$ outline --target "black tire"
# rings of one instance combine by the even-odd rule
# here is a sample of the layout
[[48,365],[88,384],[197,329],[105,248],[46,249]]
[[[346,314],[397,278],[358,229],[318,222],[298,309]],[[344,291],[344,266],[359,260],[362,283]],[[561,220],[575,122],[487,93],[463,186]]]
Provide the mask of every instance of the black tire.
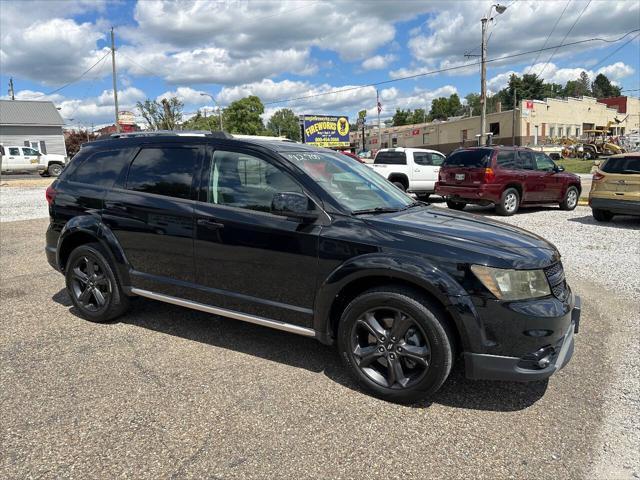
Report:
[[507,188],[502,194],[500,202],[496,204],[496,210],[499,215],[506,216],[510,216],[514,214],[518,211],[520,204],[520,196],[518,192],[515,188]]
[[448,199],[446,202],[448,208],[461,211],[465,208],[467,204],[464,202],[457,201]]
[[[451,370],[454,357],[452,336],[445,321],[443,311],[418,291],[398,286],[386,286],[368,290],[350,302],[342,314],[338,331],[338,348],[343,361],[359,384],[374,395],[385,400],[402,403],[413,402],[424,399],[438,390],[447,378]],[[395,325],[400,336],[392,337]],[[370,320],[372,314],[376,323]],[[369,327],[373,324],[379,328]]]
[[405,186],[402,182],[397,181],[393,181],[395,182],[392,182],[396,187],[403,191],[406,191],[406,187]]
[[58,164],[52,164],[48,166],[47,173],[52,176],[57,177],[62,173],[62,165]]
[[560,204],[560,209],[562,210],[571,211],[575,209],[578,204],[579,194],[578,189],[574,186],[570,186],[567,190],[564,197],[562,202]]
[[72,302],[80,316],[91,321],[101,323],[108,322],[123,314],[129,308],[129,299],[123,292],[107,255],[98,243],[83,244],[72,251],[66,264],[66,272],[65,277],[67,290]]
[[608,211],[600,209],[592,209],[592,214],[595,220],[599,222],[606,222],[610,221],[613,217],[612,213]]
[[48,172],[44,171],[42,172],[41,172],[38,174],[42,177],[49,177],[49,176]]
[[420,193],[422,194],[417,194],[417,197],[419,201],[425,202],[429,202],[430,196],[430,194],[428,193]]

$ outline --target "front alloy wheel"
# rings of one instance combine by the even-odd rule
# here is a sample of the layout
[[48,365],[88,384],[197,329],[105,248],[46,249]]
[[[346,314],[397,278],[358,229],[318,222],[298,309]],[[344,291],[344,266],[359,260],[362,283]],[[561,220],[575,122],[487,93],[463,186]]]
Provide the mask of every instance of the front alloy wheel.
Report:
[[442,308],[427,297],[418,289],[397,285],[387,285],[370,289],[353,299],[344,310],[339,321],[337,336],[340,355],[356,380],[371,393],[386,400],[404,403],[424,399],[439,389],[448,376],[453,362],[453,338]]
[[365,312],[354,324],[351,337],[351,348],[356,364],[361,371],[373,381],[384,387],[395,389],[401,389],[413,386],[426,374],[431,360],[430,345],[424,332],[411,316],[404,312],[393,308],[379,308]]

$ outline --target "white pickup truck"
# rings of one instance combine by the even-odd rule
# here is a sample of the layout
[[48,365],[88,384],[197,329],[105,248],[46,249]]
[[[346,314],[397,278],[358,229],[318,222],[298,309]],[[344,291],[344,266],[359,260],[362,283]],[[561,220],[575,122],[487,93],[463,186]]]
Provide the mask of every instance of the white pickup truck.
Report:
[[24,146],[0,145],[1,167],[2,172],[37,171],[43,176],[59,176],[67,161],[67,156],[56,154],[44,154],[33,148]]
[[435,150],[399,147],[395,148],[382,149],[378,151],[373,163],[367,165],[403,190],[415,194],[420,197],[427,197],[435,191],[435,184],[438,179],[440,167],[444,161],[445,155]]

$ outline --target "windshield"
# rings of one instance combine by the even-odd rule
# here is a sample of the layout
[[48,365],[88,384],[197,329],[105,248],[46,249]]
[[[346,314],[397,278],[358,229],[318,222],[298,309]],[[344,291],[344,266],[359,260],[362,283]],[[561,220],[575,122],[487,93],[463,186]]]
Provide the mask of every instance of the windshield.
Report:
[[374,209],[391,210],[400,210],[414,203],[414,200],[367,166],[361,164],[346,156],[330,152],[280,152],[283,156],[291,161],[313,178],[323,189],[343,206],[352,212]]
[[455,151],[448,156],[444,161],[443,166],[448,167],[470,167],[483,168],[488,167],[492,152],[492,149],[475,149],[471,150],[465,150]]

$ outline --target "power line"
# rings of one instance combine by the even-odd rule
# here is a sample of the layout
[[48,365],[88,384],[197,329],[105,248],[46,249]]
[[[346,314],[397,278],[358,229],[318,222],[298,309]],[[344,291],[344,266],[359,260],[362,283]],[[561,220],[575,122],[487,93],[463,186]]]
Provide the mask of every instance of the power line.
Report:
[[111,53],[111,51],[109,51],[95,63],[81,74],[80,76],[68,83],[48,93],[35,97],[35,99],[40,98],[47,96],[52,95],[73,84],[80,80],[95,67]]
[[[474,63],[466,63],[466,64],[439,69],[396,78],[352,87],[296,97],[286,99],[282,99],[264,103],[264,106],[282,103],[328,95],[348,92],[369,87],[373,87],[405,80],[467,68]],[[598,37],[547,47],[543,49],[538,49],[486,60],[487,63],[492,63],[540,52],[541,51],[557,49],[561,47],[567,47],[596,41],[600,41],[608,43],[616,43],[631,34],[640,31],[640,29],[635,29],[628,32],[616,39],[611,40]]]
[[[568,0],[563,10],[558,18],[555,23],[551,31],[547,37],[544,43],[543,48],[546,47],[547,44],[550,38],[554,32],[565,12],[572,0]],[[529,73],[532,67],[535,65],[539,58],[541,52],[539,52],[535,59],[529,67],[526,73]]]
[[549,58],[545,64],[543,68],[537,76],[541,77],[547,66],[550,63],[558,49],[564,44],[564,42],[587,9],[589,6],[592,0],[589,0],[588,2],[565,35],[560,45],[554,50]]
[[592,67],[594,70],[619,51],[627,45],[640,36],[640,32],[638,34],[631,38],[612,52],[606,56],[601,60],[593,67]]

